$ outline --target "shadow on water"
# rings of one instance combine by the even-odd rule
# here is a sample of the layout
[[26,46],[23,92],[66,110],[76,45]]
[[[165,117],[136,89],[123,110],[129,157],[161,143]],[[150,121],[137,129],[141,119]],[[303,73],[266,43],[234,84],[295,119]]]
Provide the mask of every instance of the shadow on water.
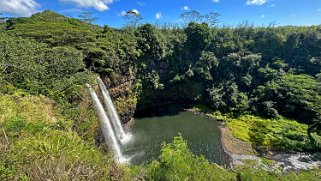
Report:
[[159,107],[151,107],[144,109],[136,111],[134,117],[137,119],[145,118],[150,117],[148,118],[155,117],[172,116],[177,115],[181,112],[185,111],[184,110],[192,107],[192,104],[166,104]]
[[160,155],[161,146],[164,142],[168,143],[173,141],[173,137],[178,136],[178,133],[181,133],[183,137],[187,142],[189,149],[196,155],[202,155],[211,162],[213,162],[223,166],[226,165],[226,156],[221,144],[221,135],[218,122],[208,118],[189,112],[182,111],[190,106],[187,105],[170,105],[159,108],[152,108],[137,112],[135,121],[130,131],[132,134],[134,139],[124,147],[124,151],[125,155],[131,156],[131,163],[136,164],[148,163]]

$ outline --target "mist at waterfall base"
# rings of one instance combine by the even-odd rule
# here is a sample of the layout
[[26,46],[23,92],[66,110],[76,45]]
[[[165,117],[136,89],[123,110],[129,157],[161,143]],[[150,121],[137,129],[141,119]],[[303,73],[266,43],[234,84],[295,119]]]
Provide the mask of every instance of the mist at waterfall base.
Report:
[[[217,122],[190,112],[184,112],[178,111],[173,114],[167,114],[170,107],[158,109],[166,113],[159,115],[155,114],[152,116],[135,119],[134,124],[126,134],[123,128],[120,120],[107,89],[102,80],[98,77],[97,79],[102,95],[105,108],[95,92],[88,83],[87,86],[89,89],[94,108],[96,109],[99,120],[100,127],[103,137],[114,156],[115,161],[119,163],[132,164],[138,164],[147,163],[157,158],[160,154],[161,146],[164,142],[168,143],[172,141],[174,137],[181,133],[183,137],[187,142],[189,148],[195,155],[202,155],[210,161],[211,161],[221,165],[226,165],[226,156],[223,150],[220,139],[220,133]],[[153,113],[157,112],[155,109]]]

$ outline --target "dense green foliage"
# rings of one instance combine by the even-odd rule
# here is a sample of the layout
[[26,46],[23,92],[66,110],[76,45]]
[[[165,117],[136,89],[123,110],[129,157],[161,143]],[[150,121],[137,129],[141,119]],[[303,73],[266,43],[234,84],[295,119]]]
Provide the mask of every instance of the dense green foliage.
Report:
[[[279,112],[286,116],[296,118],[304,122],[308,122],[317,117],[321,112],[321,95],[319,94],[321,91],[321,82],[319,82],[312,77],[307,75],[297,75],[287,74],[280,77],[276,81],[265,83],[267,84],[263,86],[259,86],[256,93],[258,102],[261,102],[262,109],[262,113],[269,113],[264,116],[270,116],[272,117],[279,114]],[[273,99],[274,103],[270,101]]]
[[[0,32],[1,36],[0,43],[0,52],[1,72],[2,74],[1,81],[13,85],[17,88],[23,89],[32,94],[43,94],[58,98],[56,99],[66,99],[73,100],[77,94],[77,90],[88,80],[89,72],[85,70],[85,66],[83,62],[83,56],[81,52],[71,47],[61,47],[49,48],[44,44],[39,44],[32,40],[24,39],[20,37],[16,38],[9,36],[2,32]],[[2,89],[6,89],[3,86]]]
[[149,165],[148,169],[148,175],[150,178],[150,180],[168,181],[185,180],[235,180],[235,174],[228,171],[220,167],[215,164],[210,164],[206,159],[202,157],[198,157],[194,155],[188,150],[186,142],[185,143],[181,136],[175,137],[173,143],[168,144],[163,146],[161,155],[159,161],[154,162]]
[[273,150],[294,151],[301,151],[314,149],[313,145],[310,144],[309,138],[307,132],[307,125],[299,123],[295,121],[282,118],[276,119],[263,119],[258,117],[250,116],[242,116],[238,118],[227,118],[228,122],[228,125],[232,132],[234,136],[242,140],[247,141],[252,143],[255,147],[267,150],[275,149]]
[[[175,138],[173,143],[164,145],[160,159],[143,168],[118,168],[96,145],[98,129],[95,113],[91,108],[88,94],[84,88],[85,83],[94,83],[95,76],[100,75],[107,84],[122,119],[127,122],[137,109],[168,103],[201,103],[231,116],[225,118],[235,137],[251,142],[257,149],[272,150],[317,151],[321,148],[321,26],[299,27],[254,27],[243,25],[236,27],[217,27],[200,22],[191,22],[185,27],[159,27],[149,24],[121,29],[114,29],[107,26],[101,27],[66,17],[50,11],[45,11],[28,18],[14,18],[4,23],[0,23],[0,106],[1,146],[0,169],[0,180],[25,179],[57,179],[66,180],[73,178],[85,180],[125,179],[165,180],[194,179],[207,180],[265,180],[280,180],[284,179],[305,180],[320,178],[320,173],[312,171],[299,174],[291,173],[285,176],[258,169],[254,170],[244,167],[235,172],[228,171],[201,158],[191,154],[182,138]],[[243,116],[251,114],[261,116]]]

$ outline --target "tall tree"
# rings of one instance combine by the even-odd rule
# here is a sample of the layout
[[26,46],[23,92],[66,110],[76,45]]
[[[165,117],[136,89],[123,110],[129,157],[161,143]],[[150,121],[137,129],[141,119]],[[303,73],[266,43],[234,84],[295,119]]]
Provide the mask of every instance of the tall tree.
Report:
[[188,24],[192,22],[196,23],[200,23],[202,19],[202,15],[199,12],[195,11],[188,11],[190,12],[186,12],[180,15],[180,18],[183,22],[183,26],[187,26]]
[[187,52],[188,59],[190,59],[190,61],[195,62],[199,59],[200,56],[202,51],[206,49],[209,44],[210,40],[211,36],[210,38],[211,32],[210,34],[210,29],[206,23],[199,24],[197,23],[191,22],[185,30],[185,32],[187,36],[186,44],[185,45]]
[[207,14],[202,14],[196,11],[188,11],[190,12],[186,12],[180,15],[180,18],[183,22],[183,26],[187,26],[188,24],[192,22],[197,23],[207,23],[210,27],[214,27],[218,22],[219,13],[211,12]]
[[8,19],[8,17],[4,17],[2,13],[0,13],[0,23],[7,21],[5,20]]
[[123,17],[125,20],[125,26],[128,27],[133,28],[137,27],[142,19],[143,19],[140,13],[136,10],[131,10],[129,11],[124,14],[123,13]]
[[94,19],[93,14],[92,12],[82,12],[79,16],[78,14],[79,19],[83,21],[91,24],[97,20],[99,18],[95,18]]
[[205,14],[203,17],[203,22],[207,23],[210,27],[215,27],[219,21],[218,22],[218,18],[220,15],[219,13],[211,12],[212,13]]

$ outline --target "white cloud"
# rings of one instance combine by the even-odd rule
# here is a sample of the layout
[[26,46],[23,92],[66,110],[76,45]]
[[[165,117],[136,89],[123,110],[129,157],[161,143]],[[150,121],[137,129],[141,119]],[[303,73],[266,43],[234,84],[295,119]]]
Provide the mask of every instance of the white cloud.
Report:
[[136,16],[140,14],[140,12],[136,9],[131,9],[133,10],[125,11],[124,10],[117,14],[119,16],[134,15]]
[[187,6],[184,6],[182,9],[186,11],[189,11],[191,9]]
[[137,2],[138,5],[143,7],[143,6],[147,5],[143,2]]
[[32,0],[0,0],[0,13],[7,13],[19,16],[29,16],[36,12],[37,10],[40,6],[36,1]]
[[104,11],[109,9],[108,5],[113,3],[115,1],[113,0],[59,0],[62,2],[72,2],[77,4],[78,6],[88,8],[92,7],[99,11]]
[[162,14],[163,13],[160,12],[156,13],[155,18],[157,19],[161,19],[162,18]]
[[212,2],[217,3],[220,1],[218,0],[212,0]]
[[250,5],[262,5],[266,3],[268,1],[266,0],[247,0],[247,3],[245,4]]
[[78,9],[67,9],[59,11],[59,13],[79,13],[84,12],[82,10]]
[[120,16],[124,16],[128,13],[126,11],[121,11]]
[[136,9],[132,9],[131,11],[130,9],[130,12],[135,14],[138,15],[141,13]]

